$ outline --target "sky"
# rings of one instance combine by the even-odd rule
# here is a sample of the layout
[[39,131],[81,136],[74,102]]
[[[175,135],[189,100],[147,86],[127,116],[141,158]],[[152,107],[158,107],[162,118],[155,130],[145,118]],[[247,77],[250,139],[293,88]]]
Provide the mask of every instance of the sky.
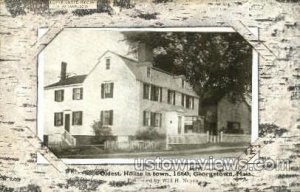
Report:
[[[43,50],[44,60],[44,86],[57,82],[59,80],[61,64],[62,61],[67,62],[67,73],[71,73],[73,75],[78,75],[87,74],[93,67],[97,62],[98,59],[105,51],[110,50],[118,53],[124,55],[128,54],[129,50],[129,46],[124,40],[124,36],[120,32],[116,31],[105,31],[97,29],[65,29]],[[133,56],[128,55],[129,57]]]

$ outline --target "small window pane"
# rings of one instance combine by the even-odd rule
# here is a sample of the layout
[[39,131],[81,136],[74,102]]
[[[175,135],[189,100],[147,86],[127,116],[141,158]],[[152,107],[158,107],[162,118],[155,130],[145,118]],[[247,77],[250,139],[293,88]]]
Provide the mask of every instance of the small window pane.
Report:
[[107,58],[106,61],[106,68],[107,70],[110,69],[110,58]]

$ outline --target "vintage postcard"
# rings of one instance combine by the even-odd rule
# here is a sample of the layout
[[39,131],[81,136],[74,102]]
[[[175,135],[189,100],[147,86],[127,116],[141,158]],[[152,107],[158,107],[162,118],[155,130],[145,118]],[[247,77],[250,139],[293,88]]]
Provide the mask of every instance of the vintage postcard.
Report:
[[296,191],[300,191],[299,175],[299,102],[300,98],[299,69],[299,2],[274,0],[262,1],[203,1],[155,0],[146,2],[125,0],[78,0],[8,1],[1,1],[0,88],[0,171],[0,191]]

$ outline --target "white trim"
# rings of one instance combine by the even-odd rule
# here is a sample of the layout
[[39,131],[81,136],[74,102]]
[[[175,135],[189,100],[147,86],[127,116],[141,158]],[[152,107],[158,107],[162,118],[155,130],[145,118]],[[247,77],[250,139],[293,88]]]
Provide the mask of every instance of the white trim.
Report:
[[[258,71],[259,61],[259,54],[253,48],[252,55],[252,97],[251,102],[252,100],[251,107],[251,123],[252,127],[251,132],[251,142],[253,142],[258,139],[258,135],[259,117],[259,108],[258,104],[259,90],[259,85],[258,81],[259,81],[258,75],[259,75]],[[259,40],[259,28],[257,27],[252,27],[248,29],[257,37],[257,40]]]

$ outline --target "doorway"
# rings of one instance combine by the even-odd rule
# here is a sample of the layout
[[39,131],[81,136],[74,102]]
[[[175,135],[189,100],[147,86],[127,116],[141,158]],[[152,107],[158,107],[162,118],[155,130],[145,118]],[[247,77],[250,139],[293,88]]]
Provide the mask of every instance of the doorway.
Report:
[[65,124],[64,129],[65,127],[65,131],[70,132],[70,114],[65,114]]

